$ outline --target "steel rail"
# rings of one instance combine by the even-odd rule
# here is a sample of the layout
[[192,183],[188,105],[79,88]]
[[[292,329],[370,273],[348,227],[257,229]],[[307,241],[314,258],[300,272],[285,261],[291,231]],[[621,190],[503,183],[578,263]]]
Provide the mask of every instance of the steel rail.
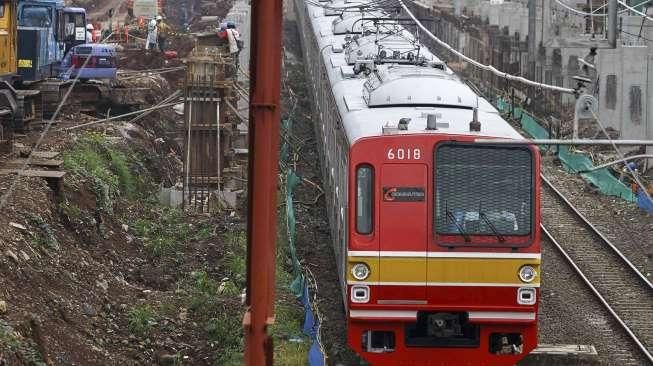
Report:
[[621,318],[612,307],[607,300],[598,290],[568,254],[561,245],[546,228],[542,223],[541,225],[541,229],[576,272],[608,311],[624,330],[644,354],[651,363],[653,363],[653,356],[625,322]]
[[604,243],[608,245],[617,256],[632,270],[633,270],[649,289],[653,291],[653,283],[641,273],[633,263],[600,231],[565,197],[542,173],[541,175],[541,179],[559,198],[563,200],[568,207],[573,211],[575,215],[599,237],[601,238]]

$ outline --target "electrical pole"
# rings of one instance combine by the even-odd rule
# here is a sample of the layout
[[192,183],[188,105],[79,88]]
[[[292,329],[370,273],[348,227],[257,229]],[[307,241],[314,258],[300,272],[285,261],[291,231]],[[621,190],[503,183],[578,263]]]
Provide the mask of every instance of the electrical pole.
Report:
[[273,366],[273,343],[267,329],[274,323],[274,313],[277,205],[278,161],[279,154],[281,74],[283,17],[283,7],[282,0],[252,0],[251,28],[250,97],[248,211],[247,292],[246,302],[248,309],[243,320],[245,339],[245,366]]

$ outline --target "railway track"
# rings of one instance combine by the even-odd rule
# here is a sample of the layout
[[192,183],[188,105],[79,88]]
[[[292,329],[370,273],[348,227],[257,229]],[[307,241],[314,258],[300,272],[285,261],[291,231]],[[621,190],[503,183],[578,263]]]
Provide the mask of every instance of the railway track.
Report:
[[[543,232],[558,249],[615,320],[622,328],[642,353],[643,357],[653,365],[653,285],[619,250],[616,246],[585,218],[563,194],[555,188],[549,180],[542,176],[542,223]],[[624,350],[623,354],[614,355],[625,364],[633,364],[633,357]],[[564,242],[556,240],[564,237]]]

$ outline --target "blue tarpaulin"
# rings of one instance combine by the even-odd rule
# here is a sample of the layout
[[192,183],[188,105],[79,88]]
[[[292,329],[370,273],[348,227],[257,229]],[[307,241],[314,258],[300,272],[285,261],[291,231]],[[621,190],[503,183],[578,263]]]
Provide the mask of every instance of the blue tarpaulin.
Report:
[[650,200],[644,192],[640,189],[638,192],[637,197],[637,203],[640,208],[645,211],[649,213],[653,214],[653,201]]
[[[291,290],[300,301],[304,308],[304,322],[302,328],[302,332],[310,338],[311,344],[308,356],[308,366],[325,366],[325,357],[319,344],[318,337],[320,326],[319,319],[315,314],[311,300],[309,288],[297,255],[296,244],[296,222],[293,197],[294,188],[301,180],[295,173],[288,162],[291,147],[289,143],[290,139],[286,137],[281,147],[281,162],[287,166],[286,173],[286,195],[285,199],[286,203],[286,228],[288,251],[288,255],[292,263],[292,270],[295,277],[290,286]],[[284,120],[282,124],[282,132],[288,137],[292,124],[292,120]]]

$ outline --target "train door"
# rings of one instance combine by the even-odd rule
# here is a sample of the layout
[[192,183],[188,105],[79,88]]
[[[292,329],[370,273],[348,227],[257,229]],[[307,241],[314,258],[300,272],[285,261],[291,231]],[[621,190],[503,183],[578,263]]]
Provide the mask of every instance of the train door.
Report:
[[426,194],[428,183],[427,167],[423,164],[385,164],[382,168],[381,177],[380,210],[380,277],[381,287],[378,300],[394,304],[413,304],[426,301],[427,261],[427,239],[428,215]]

